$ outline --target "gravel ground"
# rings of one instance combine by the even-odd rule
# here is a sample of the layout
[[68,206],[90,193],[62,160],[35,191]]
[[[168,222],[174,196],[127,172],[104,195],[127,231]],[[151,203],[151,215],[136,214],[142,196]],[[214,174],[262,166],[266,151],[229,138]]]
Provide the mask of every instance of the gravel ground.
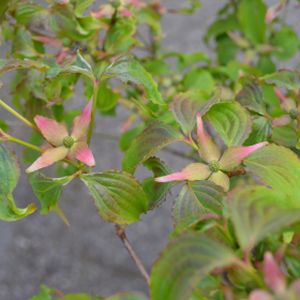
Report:
[[[70,220],[71,226],[67,228],[54,213],[43,217],[37,213],[19,222],[11,223],[1,223],[0,230],[0,300],[26,300],[38,291],[39,285],[43,283],[60,289],[66,292],[84,292],[108,295],[118,291],[131,290],[147,291],[147,287],[118,239],[114,236],[114,226],[101,220],[98,215],[85,187],[76,180],[66,190],[60,204]],[[201,37],[207,26],[214,18],[216,10],[225,1],[217,0],[203,0],[203,6],[199,13],[192,16],[166,16],[163,23],[166,32],[165,47],[171,50],[177,50],[189,52],[204,49]],[[163,206],[143,217],[143,221],[129,226],[128,231],[129,238],[148,269],[156,258],[166,242],[167,237],[172,225],[170,211],[171,203],[170,199]],[[101,137],[100,132],[110,132],[113,136],[117,134],[124,116],[121,110],[117,119],[105,118],[98,118],[97,129],[98,133],[94,140],[93,149],[97,155],[97,170],[120,168],[122,155],[118,150],[117,141]],[[18,203],[26,203],[36,201],[26,180],[23,176],[15,194]],[[169,154],[161,154],[174,169],[183,166],[184,162]],[[183,0],[163,0],[169,7],[177,7],[183,4]],[[3,88],[0,92],[1,98],[8,99],[8,89]],[[26,133],[21,126],[16,128],[16,135],[21,136]],[[298,24],[295,13],[289,18],[293,24]],[[0,113],[0,117],[8,118],[5,113]],[[9,83],[9,78],[5,78],[5,82]]]

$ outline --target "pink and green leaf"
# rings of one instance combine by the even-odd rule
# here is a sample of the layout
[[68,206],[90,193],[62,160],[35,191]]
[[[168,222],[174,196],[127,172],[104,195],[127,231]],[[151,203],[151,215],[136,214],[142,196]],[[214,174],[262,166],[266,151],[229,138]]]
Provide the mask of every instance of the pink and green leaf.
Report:
[[71,136],[77,141],[83,139],[86,135],[91,121],[92,103],[94,102],[90,101],[84,109],[81,114],[74,119],[73,128]]
[[245,158],[255,151],[267,145],[269,143],[267,142],[262,142],[257,144],[249,146],[239,147],[233,147],[226,149],[220,160],[220,168],[225,171],[231,171],[233,170],[241,164],[244,158]]
[[78,142],[72,147],[68,155],[69,158],[72,159],[76,159],[82,162],[88,166],[91,167],[95,166],[95,160],[92,152],[86,142]]
[[51,148],[45,151],[31,166],[27,168],[26,173],[31,173],[46,167],[50,166],[56,162],[65,159],[69,151],[69,149],[68,149],[63,146],[55,148]]
[[63,144],[63,140],[67,135],[68,137],[68,132],[66,126],[63,124],[61,124],[54,120],[39,115],[34,118],[34,120],[38,128],[44,137],[51,145],[56,146],[60,146]]
[[183,171],[173,173],[168,175],[156,178],[155,181],[165,183],[163,182],[182,181],[188,180],[187,181],[203,180],[208,178],[211,173],[208,166],[205,164],[199,163],[195,163],[189,165],[182,170]]
[[198,113],[197,116],[197,132],[199,148],[199,155],[207,162],[214,160],[219,160],[221,153],[218,147],[213,140],[207,133],[205,130],[202,118],[200,113]]

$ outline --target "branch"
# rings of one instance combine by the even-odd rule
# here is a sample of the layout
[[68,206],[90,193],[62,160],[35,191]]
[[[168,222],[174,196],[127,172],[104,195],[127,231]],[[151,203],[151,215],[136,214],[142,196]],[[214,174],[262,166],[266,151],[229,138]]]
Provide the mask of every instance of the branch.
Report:
[[35,125],[28,120],[16,111],[8,105],[2,100],[0,98],[0,106],[13,115],[22,122],[29,127],[35,130],[37,129]]
[[137,255],[132,246],[127,238],[125,231],[123,227],[119,225],[115,225],[116,230],[116,234],[122,242],[134,262],[139,270],[141,274],[146,281],[149,286],[150,283],[150,279],[149,275],[140,259]]
[[238,176],[240,175],[244,175],[246,174],[246,170],[242,167],[241,167],[236,170],[229,172],[227,172],[227,175],[230,177]]

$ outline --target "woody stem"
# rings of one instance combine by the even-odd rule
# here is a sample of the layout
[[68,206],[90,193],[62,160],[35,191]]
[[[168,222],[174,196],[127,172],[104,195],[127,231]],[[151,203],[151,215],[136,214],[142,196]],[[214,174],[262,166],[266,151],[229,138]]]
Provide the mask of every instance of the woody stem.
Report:
[[115,226],[116,230],[116,234],[120,239],[127,250],[129,254],[139,270],[141,274],[144,278],[148,285],[149,285],[150,281],[150,277],[148,273],[145,268],[145,267],[140,259],[137,255],[129,241],[126,235],[125,231],[123,227],[119,225],[117,225]]

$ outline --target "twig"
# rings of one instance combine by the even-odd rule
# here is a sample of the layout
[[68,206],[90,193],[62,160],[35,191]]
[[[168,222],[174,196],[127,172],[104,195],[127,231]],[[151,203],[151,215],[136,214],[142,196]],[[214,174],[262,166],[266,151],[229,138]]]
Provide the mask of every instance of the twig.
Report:
[[233,7],[236,12],[238,8],[238,6],[235,0],[230,0],[231,4]]
[[242,168],[239,168],[236,170],[229,172],[227,172],[227,175],[230,177],[238,176],[240,175],[244,175],[246,174],[246,170],[245,169],[241,167]]
[[115,225],[116,230],[116,234],[120,239],[127,250],[129,254],[139,270],[141,274],[144,278],[149,286],[150,283],[150,279],[149,275],[144,266],[142,262],[135,252],[128,239],[127,238],[124,228],[119,225]]
[[29,127],[36,130],[36,126],[20,114],[8,105],[2,100],[0,98],[0,106],[13,115],[22,122]]
[[87,143],[90,144],[93,135],[93,131],[95,126],[96,113],[97,105],[97,87],[99,84],[100,83],[96,80],[94,80],[93,85],[93,99],[90,101],[93,101],[92,104],[91,119],[90,124],[88,129],[87,138]]

